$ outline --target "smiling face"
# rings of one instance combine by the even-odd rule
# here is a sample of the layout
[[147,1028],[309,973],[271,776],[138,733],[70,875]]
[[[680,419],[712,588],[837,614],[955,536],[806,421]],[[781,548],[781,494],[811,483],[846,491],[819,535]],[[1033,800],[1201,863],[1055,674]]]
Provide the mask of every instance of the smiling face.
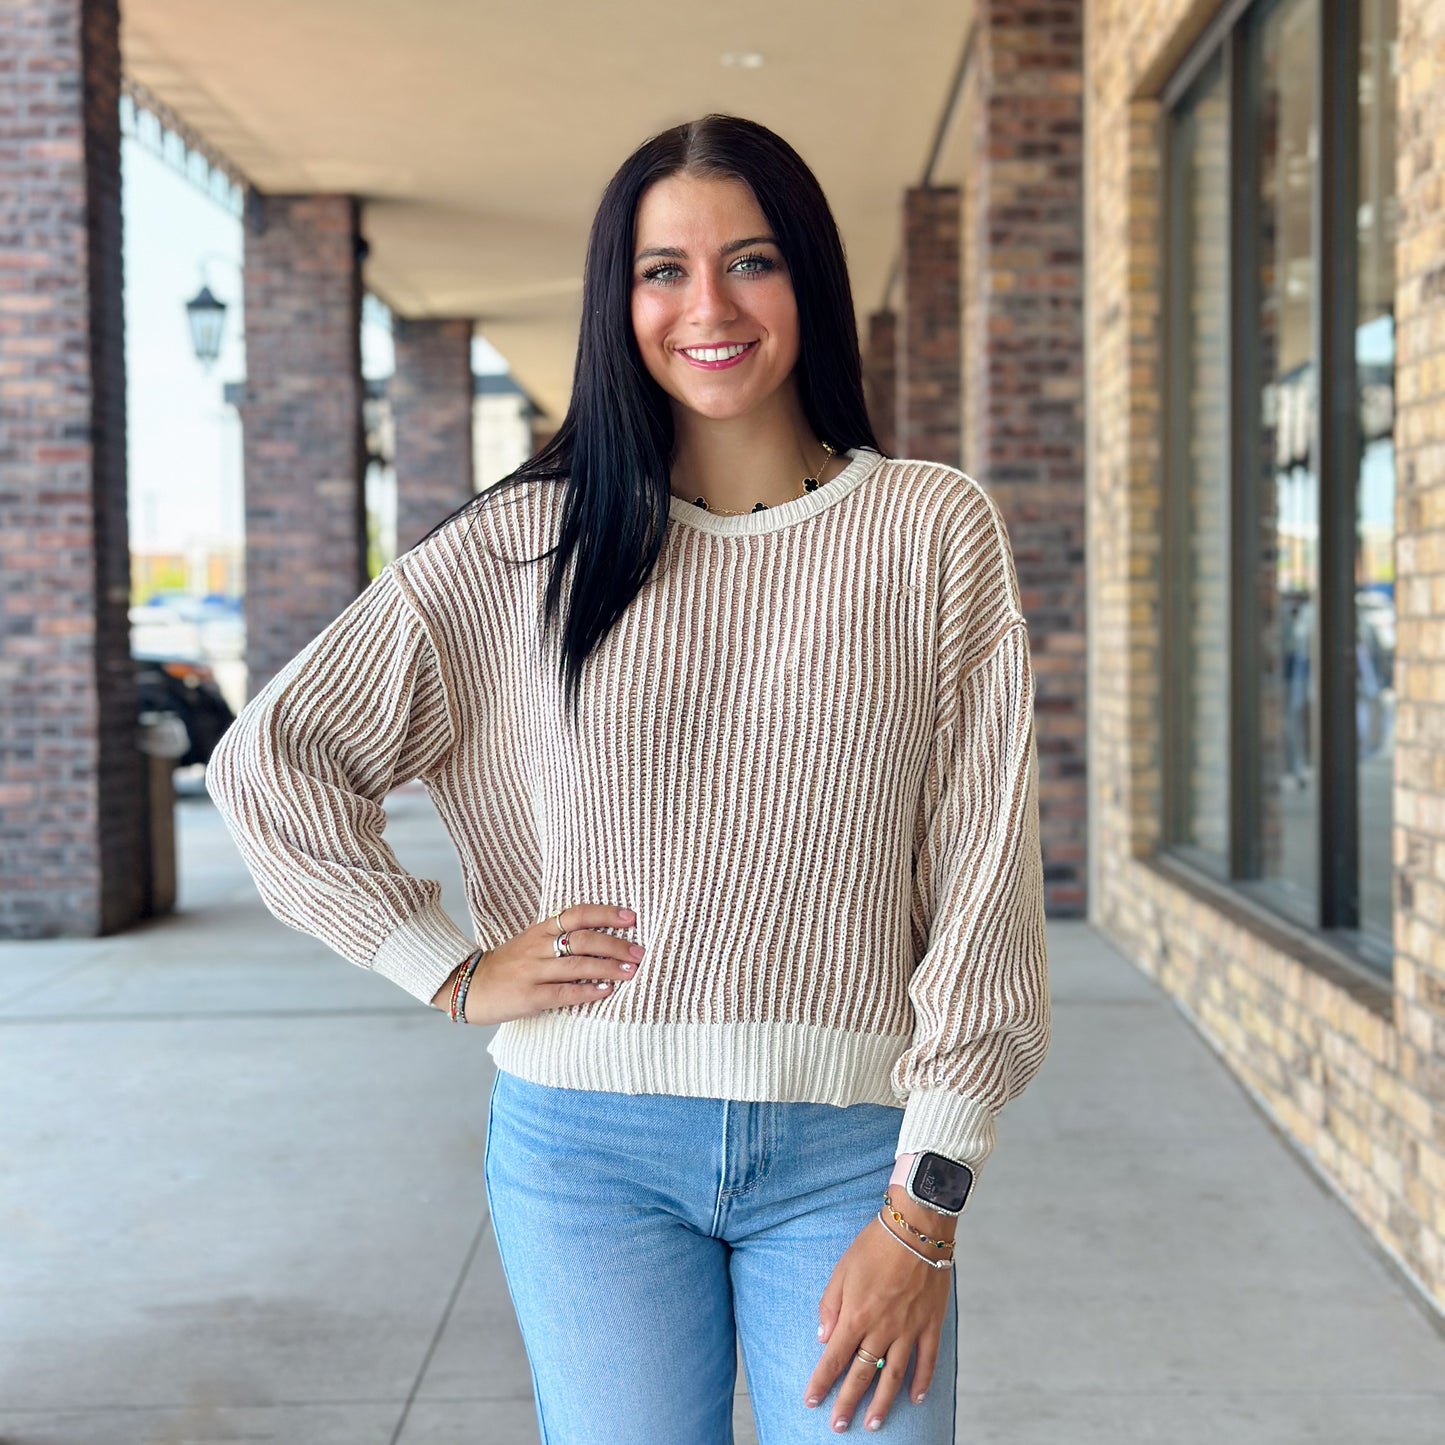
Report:
[[677,405],[713,420],[730,420],[750,413],[792,385],[790,378],[799,353],[798,316],[792,284],[780,250],[749,186],[740,180],[704,178],[678,173],[653,183],[641,198],[636,216],[631,313],[634,334],[648,372]]

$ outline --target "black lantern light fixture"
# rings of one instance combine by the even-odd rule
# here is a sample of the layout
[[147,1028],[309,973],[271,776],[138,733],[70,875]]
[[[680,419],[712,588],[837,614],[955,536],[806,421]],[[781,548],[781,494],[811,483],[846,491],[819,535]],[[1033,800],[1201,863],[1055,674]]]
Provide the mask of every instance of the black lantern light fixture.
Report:
[[208,371],[219,356],[222,334],[227,307],[203,284],[196,296],[185,304],[195,355]]

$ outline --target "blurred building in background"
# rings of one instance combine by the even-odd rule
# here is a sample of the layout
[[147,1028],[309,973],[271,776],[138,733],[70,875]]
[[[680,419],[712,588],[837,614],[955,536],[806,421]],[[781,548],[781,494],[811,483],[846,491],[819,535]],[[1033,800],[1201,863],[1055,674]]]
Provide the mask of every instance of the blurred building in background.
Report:
[[[120,97],[123,89],[179,139],[182,162],[230,178],[243,245],[244,379],[232,386],[244,474],[245,664],[252,693],[345,606],[380,563],[531,452],[566,413],[587,226],[606,178],[643,136],[715,108],[765,121],[795,144],[823,181],[848,246],[871,414],[887,451],[961,465],[999,501],[1013,544],[1036,670],[1046,886],[1052,916],[1086,914],[1177,1001],[1237,1076],[1434,1304],[1445,1307],[1445,152],[1445,7],[1433,0],[924,0],[898,7],[747,3],[683,16],[658,3],[610,6],[460,7],[420,0],[338,26],[321,3],[224,10],[160,0],[32,0],[0,10],[0,48],[23,83],[0,119],[0,409],[9,479],[0,506],[6,596],[0,834],[7,869],[0,933],[17,938],[123,929],[140,915],[141,807],[126,610],[133,592],[234,584],[233,562],[159,547],[133,570],[127,544],[125,427],[128,353],[121,323]],[[363,365],[363,298],[390,317],[387,361]],[[506,362],[479,371],[478,337]]]

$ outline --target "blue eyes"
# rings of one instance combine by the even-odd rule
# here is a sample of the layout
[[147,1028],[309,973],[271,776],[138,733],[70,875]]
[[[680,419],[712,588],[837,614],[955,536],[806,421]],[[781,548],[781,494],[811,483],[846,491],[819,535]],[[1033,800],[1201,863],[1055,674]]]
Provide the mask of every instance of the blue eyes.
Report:
[[[734,270],[746,263],[757,263],[753,269],[739,270],[736,274],[745,275],[764,275],[777,269],[777,263],[769,257],[758,254],[750,254],[740,257],[734,264]],[[673,284],[673,278],[664,277],[662,273],[681,270],[675,262],[661,262],[641,272],[641,279],[663,285]]]

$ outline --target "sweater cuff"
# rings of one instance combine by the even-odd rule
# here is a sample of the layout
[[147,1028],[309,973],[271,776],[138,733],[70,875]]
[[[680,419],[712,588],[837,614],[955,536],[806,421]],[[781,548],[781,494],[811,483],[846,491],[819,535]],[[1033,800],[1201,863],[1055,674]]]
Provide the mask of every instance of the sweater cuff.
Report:
[[993,1147],[995,1139],[994,1111],[972,1099],[943,1088],[915,1088],[910,1093],[905,1107],[895,1154],[932,1152],[969,1165],[977,1175]]
[[405,920],[387,936],[368,965],[372,971],[389,979],[427,1005],[445,981],[478,944],[459,930],[437,902],[425,906]]

